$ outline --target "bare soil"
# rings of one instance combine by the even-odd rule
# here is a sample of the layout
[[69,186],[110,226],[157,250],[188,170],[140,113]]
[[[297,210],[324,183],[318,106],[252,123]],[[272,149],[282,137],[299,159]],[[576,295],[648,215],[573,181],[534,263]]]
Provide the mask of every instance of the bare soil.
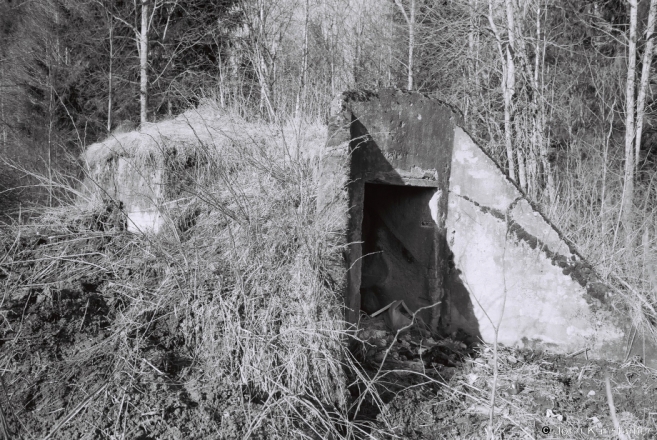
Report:
[[[376,421],[390,430],[386,438],[430,439],[439,438],[489,438],[492,431],[494,438],[581,439],[618,438],[618,429],[611,418],[609,400],[606,393],[605,377],[609,378],[612,400],[621,432],[631,439],[657,439],[657,372],[644,366],[639,358],[632,358],[623,363],[588,360],[585,355],[567,356],[529,350],[512,349],[500,346],[495,354],[494,347],[474,343],[464,335],[456,333],[443,338],[430,337],[414,328],[399,335],[388,330],[382,320],[365,318],[359,333],[363,363],[371,378],[376,377],[383,401],[381,406],[372,405],[369,410],[376,415]],[[495,387],[495,409],[491,420],[491,397]],[[494,374],[494,364],[498,367],[497,380]]]

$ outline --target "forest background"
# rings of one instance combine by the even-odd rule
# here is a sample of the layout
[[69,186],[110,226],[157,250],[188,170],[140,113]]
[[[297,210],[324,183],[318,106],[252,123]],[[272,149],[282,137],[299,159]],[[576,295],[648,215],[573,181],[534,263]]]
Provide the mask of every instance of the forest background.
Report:
[[52,185],[36,185],[35,173],[51,179],[56,175],[80,176],[80,152],[114,130],[125,131],[142,124],[169,118],[209,98],[225,109],[251,120],[327,122],[333,97],[345,89],[394,87],[418,91],[443,100],[462,112],[467,129],[529,197],[588,255],[606,278],[622,273],[622,279],[647,294],[649,315],[654,312],[653,276],[656,187],[654,179],[657,129],[653,60],[656,0],[214,0],[42,0],[36,1],[6,0],[0,1],[0,198],[4,216],[26,206],[30,200],[47,204],[56,204]]

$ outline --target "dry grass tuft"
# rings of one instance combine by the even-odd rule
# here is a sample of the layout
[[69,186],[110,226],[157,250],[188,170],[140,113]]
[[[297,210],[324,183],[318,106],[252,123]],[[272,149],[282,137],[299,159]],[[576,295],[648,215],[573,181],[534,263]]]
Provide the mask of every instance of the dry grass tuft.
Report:
[[654,275],[657,268],[657,232],[655,228],[657,189],[651,177],[639,174],[634,204],[635,213],[632,227],[626,228],[620,223],[620,213],[622,190],[622,175],[617,172],[623,167],[619,151],[614,155],[605,153],[605,140],[603,134],[590,143],[573,143],[572,150],[562,165],[564,169],[559,175],[560,196],[553,203],[545,202],[546,214],[571,241],[576,244],[606,282],[614,288],[613,301],[631,318],[634,329],[657,341],[657,279]]

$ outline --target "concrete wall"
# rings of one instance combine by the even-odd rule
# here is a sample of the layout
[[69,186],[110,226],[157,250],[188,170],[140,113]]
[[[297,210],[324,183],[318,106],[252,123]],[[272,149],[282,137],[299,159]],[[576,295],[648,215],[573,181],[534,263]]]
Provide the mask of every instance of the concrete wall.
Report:
[[[457,275],[467,290],[468,298],[463,298],[463,292],[453,292],[450,298],[452,304],[470,303],[483,341],[492,342],[495,338],[495,327],[499,326],[498,341],[507,345],[544,346],[566,353],[588,348],[600,353],[606,346],[617,344],[621,347],[627,328],[606,305],[610,300],[606,287],[598,281],[592,269],[572,247],[561,238],[557,230],[525,199],[523,195],[505,176],[494,162],[481,150],[461,128],[455,127],[455,131],[447,225],[447,241],[452,252]],[[453,328],[462,325],[473,317],[461,317],[455,305],[446,324]]]
[[91,178],[85,181],[86,193],[121,201],[128,218],[127,225],[129,231],[155,233],[161,229],[164,223],[164,216],[162,212],[164,205],[164,195],[165,189],[163,168],[155,166],[145,166],[133,158],[119,156],[102,163],[95,164],[89,171]]
[[[333,273],[345,297],[346,320],[357,324],[361,306],[367,311],[393,299],[405,299],[414,310],[422,307],[419,297],[425,297],[428,303],[441,301],[440,310],[433,309],[428,318],[434,331],[449,332],[461,330],[490,344],[495,340],[507,345],[547,348],[563,354],[586,350],[590,357],[624,359],[629,355],[640,354],[651,365],[657,365],[653,344],[639,336],[632,337],[630,318],[591,267],[505,175],[493,160],[460,127],[460,118],[446,105],[418,94],[395,91],[344,93],[336,100],[321,172],[318,198],[319,218],[334,233],[336,248],[344,251],[333,260]],[[407,193],[407,199],[386,195],[382,185],[411,186],[431,189],[423,197]],[[426,223],[427,211],[433,224],[431,234],[418,233],[413,225]],[[417,264],[405,263],[396,249],[406,248]],[[363,247],[382,253],[369,262],[363,255]],[[368,237],[372,232],[372,212],[379,220],[374,239]],[[364,189],[375,184],[380,194],[372,198]],[[377,297],[361,299],[361,293]],[[373,293],[367,290],[373,286],[379,289]]]

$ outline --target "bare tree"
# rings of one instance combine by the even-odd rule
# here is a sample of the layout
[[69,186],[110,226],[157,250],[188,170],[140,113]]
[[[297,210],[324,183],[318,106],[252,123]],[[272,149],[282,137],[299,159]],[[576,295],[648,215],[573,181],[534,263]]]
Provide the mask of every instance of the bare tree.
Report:
[[407,90],[413,90],[414,84],[414,62],[416,15],[416,0],[409,0],[408,13],[404,7],[401,0],[395,0],[395,2],[402,14],[408,26],[408,52],[407,71],[408,73]]
[[637,41],[636,31],[637,27],[637,0],[628,0],[630,11],[629,35],[628,44],[627,67],[626,92],[625,108],[626,114],[625,153],[625,158],[623,187],[621,207],[621,215],[622,221],[627,231],[629,231],[633,216],[634,180],[635,161],[634,158],[635,118],[636,43]]
[[645,45],[642,63],[642,70],[637,100],[636,121],[635,150],[635,168],[638,170],[640,155],[641,139],[644,120],[646,93],[649,83],[650,70],[653,56],[655,19],[657,10],[657,0],[651,0],[650,5],[645,33]]
[[300,118],[301,112],[305,103],[305,96],[308,68],[308,31],[310,8],[309,0],[306,0],[305,4],[304,15],[303,41],[302,56],[302,65],[299,76],[299,89],[297,95],[295,113],[295,118]]
[[[139,25],[130,23],[126,18],[121,16],[114,12],[110,6],[101,0],[95,0],[102,8],[108,19],[108,27],[110,43],[110,68],[108,76],[108,82],[110,89],[108,101],[108,108],[111,112],[113,65],[114,58],[113,51],[113,34],[115,23],[119,22],[131,29],[136,43],[139,60],[139,100],[140,108],[139,112],[141,125],[148,122],[148,118],[149,106],[148,108],[149,94],[148,90],[149,82],[149,37],[155,16],[159,9],[163,7],[167,0],[135,0],[134,5],[134,14],[140,16]],[[173,1],[173,6],[169,11],[169,16],[176,7],[178,1]],[[111,115],[108,115],[108,126],[111,127]],[[166,21],[168,25],[168,16]]]
[[109,54],[108,77],[107,122],[107,131],[110,132],[112,128],[113,94],[113,72],[114,50],[114,21],[111,15],[105,9],[105,16],[108,23]]
[[635,177],[639,166],[642,131],[644,122],[646,94],[649,82],[650,71],[653,54],[655,19],[657,11],[657,0],[651,0],[645,32],[645,44],[642,62],[642,69],[638,87],[638,95],[635,100],[636,86],[636,76],[637,40],[638,4],[637,0],[629,0],[630,15],[629,34],[627,52],[627,72],[625,92],[626,129],[625,136],[625,157],[623,179],[623,187],[621,209],[621,219],[626,231],[626,239],[629,244],[632,240],[631,232],[634,213]]
[[148,49],[148,32],[149,28],[148,5],[148,0],[141,0],[141,27],[139,35],[139,50],[140,66],[140,123],[143,124],[147,122],[148,116]]
[[7,124],[5,112],[5,96],[6,94],[5,89],[8,88],[8,84],[6,82],[5,67],[4,65],[5,61],[4,57],[2,53],[0,53],[0,57],[3,57],[0,60],[0,125],[2,126],[1,130],[2,148],[3,152],[6,152],[7,148]]
[[279,56],[283,41],[291,25],[295,8],[298,0],[279,0],[275,1],[261,0],[242,0],[240,5],[245,17],[245,21],[247,32],[244,49],[257,78],[259,89],[259,111],[272,119],[276,116],[275,104],[276,100],[276,89],[275,85],[279,68]]
[[513,18],[512,7],[510,0],[506,0],[507,14],[507,20],[511,20],[507,24],[509,31],[508,44],[504,43],[500,32],[495,24],[494,13],[493,0],[489,0],[489,12],[488,17],[490,25],[496,40],[499,53],[503,64],[502,91],[504,99],[504,117],[505,141],[509,178],[516,182],[516,171],[514,157],[512,120],[513,116],[513,100],[515,93],[515,64],[513,54],[513,45],[514,41],[513,34]]

